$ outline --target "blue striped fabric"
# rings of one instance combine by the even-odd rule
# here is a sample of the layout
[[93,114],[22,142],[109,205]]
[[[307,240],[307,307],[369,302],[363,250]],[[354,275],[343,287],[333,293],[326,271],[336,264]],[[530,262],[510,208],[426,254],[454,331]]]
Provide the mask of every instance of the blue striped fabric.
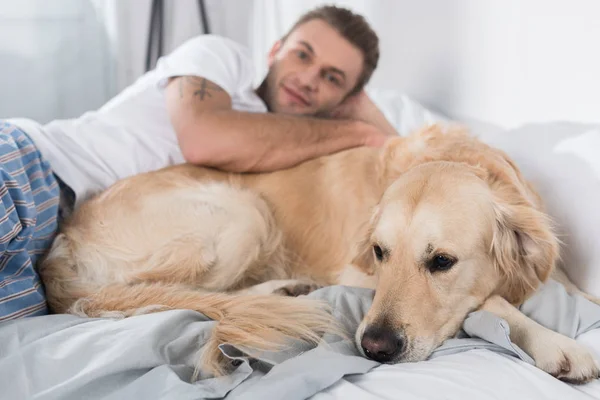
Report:
[[48,313],[43,287],[35,268],[36,261],[50,246],[57,230],[57,220],[59,196],[58,185],[48,162],[44,160],[32,141],[25,133],[14,126],[0,120],[0,321]]

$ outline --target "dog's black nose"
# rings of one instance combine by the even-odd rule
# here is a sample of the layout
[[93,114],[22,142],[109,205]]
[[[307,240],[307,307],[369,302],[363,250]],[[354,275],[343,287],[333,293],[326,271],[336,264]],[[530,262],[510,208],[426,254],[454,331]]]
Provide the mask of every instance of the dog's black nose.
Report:
[[395,359],[395,357],[403,351],[404,343],[403,338],[396,334],[390,327],[382,325],[373,325],[367,327],[361,340],[361,345],[366,356],[371,359],[382,363],[389,362]]

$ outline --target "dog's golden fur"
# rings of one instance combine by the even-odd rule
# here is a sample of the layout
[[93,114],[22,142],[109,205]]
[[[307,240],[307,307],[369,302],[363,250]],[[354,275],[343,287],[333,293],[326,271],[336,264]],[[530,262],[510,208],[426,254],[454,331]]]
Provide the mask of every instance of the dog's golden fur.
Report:
[[[459,128],[432,126],[405,138],[393,138],[384,149],[359,148],[312,160],[290,169],[264,174],[232,174],[185,164],[125,179],[81,206],[60,233],[40,269],[51,308],[57,312],[72,312],[91,316],[124,315],[174,308],[194,309],[219,322],[202,357],[204,365],[223,373],[222,359],[217,345],[226,342],[256,351],[273,349],[291,337],[314,341],[331,328],[331,318],[320,303],[307,299],[273,296],[268,293],[282,290],[293,293],[306,281],[320,285],[377,283],[373,305],[355,335],[359,350],[366,328],[384,325],[398,333],[406,343],[406,349],[390,362],[424,360],[441,342],[456,333],[469,311],[482,308],[504,317],[514,329],[510,337],[534,358],[539,367],[568,381],[583,382],[599,375],[591,355],[577,343],[539,326],[513,308],[529,297],[552,273],[559,256],[559,244],[537,194],[506,155],[477,141]],[[431,270],[431,258],[443,255],[456,263],[447,271]],[[373,252],[373,245],[382,246],[384,254],[379,260]],[[544,349],[534,341],[540,335],[545,338]],[[348,282],[349,276],[360,276],[360,281]]]

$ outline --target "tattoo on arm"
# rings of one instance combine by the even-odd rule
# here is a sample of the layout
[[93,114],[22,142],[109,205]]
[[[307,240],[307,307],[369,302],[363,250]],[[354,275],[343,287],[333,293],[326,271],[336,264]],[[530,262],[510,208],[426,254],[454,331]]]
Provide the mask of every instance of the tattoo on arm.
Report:
[[184,83],[192,87],[193,91],[193,97],[199,97],[201,101],[208,97],[212,97],[212,92],[222,92],[223,90],[218,86],[211,83],[203,78],[188,76],[183,76],[179,81],[179,89],[180,97],[183,98],[183,87]]

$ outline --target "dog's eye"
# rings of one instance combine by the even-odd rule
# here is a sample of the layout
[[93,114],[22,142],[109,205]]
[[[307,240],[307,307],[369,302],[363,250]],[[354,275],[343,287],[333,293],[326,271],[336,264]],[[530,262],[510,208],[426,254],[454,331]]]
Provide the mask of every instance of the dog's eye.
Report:
[[383,255],[383,249],[378,245],[374,245],[373,247],[373,251],[377,260],[380,262],[383,260],[384,253]]
[[433,257],[430,261],[428,267],[431,272],[442,271],[446,271],[450,269],[456,262],[455,258],[441,254]]

